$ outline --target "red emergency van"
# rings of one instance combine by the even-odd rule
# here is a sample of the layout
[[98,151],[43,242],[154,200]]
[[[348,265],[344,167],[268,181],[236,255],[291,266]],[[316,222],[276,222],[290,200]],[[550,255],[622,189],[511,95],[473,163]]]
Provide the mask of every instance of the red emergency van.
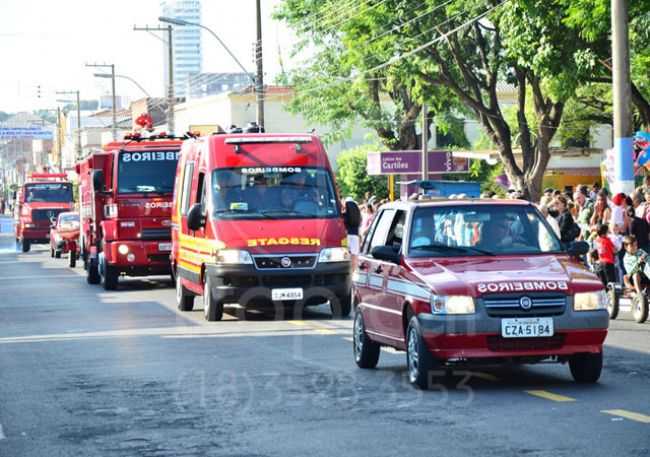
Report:
[[374,368],[378,362],[382,344],[406,351],[409,377],[411,382],[422,388],[429,387],[431,370],[462,364],[485,363],[507,363],[568,362],[573,376],[577,382],[597,382],[602,368],[602,348],[608,329],[607,296],[600,281],[580,263],[578,256],[586,253],[588,246],[582,242],[564,245],[534,206],[527,202],[512,200],[440,200],[396,202],[381,207],[362,245],[358,265],[353,277],[353,298],[356,309],[353,336],[355,361],[361,368]]
[[92,154],[76,165],[80,179],[81,223],[81,254],[87,273],[87,282],[93,284],[101,282],[106,290],[116,289],[119,276],[169,275],[170,271],[169,257],[171,249],[171,212],[174,177],[179,152],[182,141],[163,134],[146,138],[135,135],[126,137],[124,141],[108,143],[101,151]]
[[16,194],[15,214],[16,240],[23,252],[28,252],[32,244],[40,243],[42,244],[49,243],[49,233],[52,222],[56,220],[59,213],[73,210],[73,191],[72,184],[68,181],[66,173],[33,173]]
[[276,306],[281,309],[321,304],[329,301],[333,314],[346,316],[350,310],[350,257],[342,212],[327,154],[317,136],[301,134],[230,133],[214,135],[186,141],[183,146],[176,176],[172,233],[173,242],[172,267],[176,274],[177,303],[180,310],[192,310],[194,296],[202,296],[205,319],[212,321],[222,319],[224,304],[238,304],[245,308]]

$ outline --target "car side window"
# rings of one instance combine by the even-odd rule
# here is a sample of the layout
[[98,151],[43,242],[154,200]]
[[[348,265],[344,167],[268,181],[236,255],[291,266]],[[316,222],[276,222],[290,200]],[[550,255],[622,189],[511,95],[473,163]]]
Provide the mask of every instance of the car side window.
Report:
[[369,250],[377,246],[381,246],[385,245],[389,231],[391,229],[395,214],[395,209],[388,209],[383,211],[380,215],[379,219],[374,229],[370,243]]
[[186,215],[189,209],[190,204],[191,190],[191,185],[194,167],[194,162],[188,162],[185,166],[183,177],[182,200],[181,214]]
[[398,210],[395,217],[389,233],[388,234],[385,245],[392,246],[397,252],[401,248],[403,239],[405,222],[406,218],[406,212],[402,210]]

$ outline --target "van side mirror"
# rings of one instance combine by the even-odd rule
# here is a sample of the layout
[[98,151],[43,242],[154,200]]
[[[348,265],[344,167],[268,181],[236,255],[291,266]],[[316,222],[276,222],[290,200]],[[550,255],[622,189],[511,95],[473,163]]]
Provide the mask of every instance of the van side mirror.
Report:
[[189,229],[194,231],[198,230],[204,226],[206,222],[206,219],[203,213],[203,209],[201,204],[195,203],[190,209],[187,215],[187,225]]
[[577,257],[585,255],[589,252],[589,244],[584,241],[576,241],[568,244],[566,251],[569,255],[573,257]]
[[400,262],[400,257],[399,250],[392,246],[377,246],[372,249],[370,253],[373,258],[397,264],[401,263]]
[[105,189],[105,185],[104,174],[102,170],[94,170],[92,174],[93,191],[98,192],[103,192]]

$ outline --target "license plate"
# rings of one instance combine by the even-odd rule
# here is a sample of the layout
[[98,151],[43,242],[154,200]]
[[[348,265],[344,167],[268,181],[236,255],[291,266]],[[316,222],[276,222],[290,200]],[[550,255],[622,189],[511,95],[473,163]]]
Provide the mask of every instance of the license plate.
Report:
[[514,318],[512,319],[502,319],[501,326],[502,336],[505,338],[516,338],[539,337],[549,337],[554,335],[553,318]]
[[285,289],[272,289],[271,293],[273,301],[294,300],[301,300],[303,297],[303,288],[287,288]]
[[172,243],[159,243],[158,246],[159,251],[171,251],[172,247]]

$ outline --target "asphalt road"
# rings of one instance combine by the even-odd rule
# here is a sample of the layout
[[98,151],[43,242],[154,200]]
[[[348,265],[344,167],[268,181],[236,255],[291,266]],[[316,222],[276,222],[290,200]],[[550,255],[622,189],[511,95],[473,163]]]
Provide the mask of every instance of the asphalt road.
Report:
[[547,365],[466,373],[441,378],[436,391],[420,392],[407,385],[404,354],[383,350],[377,370],[359,370],[353,362],[351,344],[351,320],[330,320],[326,309],[311,311],[298,320],[277,320],[268,316],[248,316],[250,320],[239,320],[234,309],[223,322],[206,323],[199,307],[189,314],[175,311],[173,289],[163,280],[127,280],[118,291],[109,293],[85,283],[82,269],[70,270],[65,259],[49,259],[49,252],[37,248],[32,253],[0,253],[0,456],[325,456],[493,456],[514,455],[543,456],[650,456],[650,323],[638,326],[626,314],[613,323],[606,350],[605,368],[600,384],[585,387],[573,383],[567,366]]

